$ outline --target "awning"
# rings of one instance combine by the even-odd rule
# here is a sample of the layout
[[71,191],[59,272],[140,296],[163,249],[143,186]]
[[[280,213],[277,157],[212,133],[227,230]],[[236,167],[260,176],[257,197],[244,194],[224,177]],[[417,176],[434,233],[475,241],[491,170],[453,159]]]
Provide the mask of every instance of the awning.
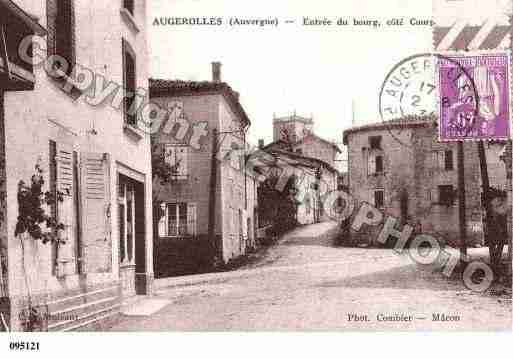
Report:
[[39,24],[35,18],[24,11],[11,0],[0,0],[0,85],[3,90],[11,91],[22,90],[30,90],[34,88],[35,78],[32,63],[28,63],[19,56],[18,47],[26,37],[35,35],[46,36],[46,30]]
[[21,21],[28,27],[36,34],[40,36],[45,36],[47,32],[45,28],[40,25],[33,17],[24,11],[17,5],[11,0],[0,0],[0,8],[5,8],[7,17],[14,16]]

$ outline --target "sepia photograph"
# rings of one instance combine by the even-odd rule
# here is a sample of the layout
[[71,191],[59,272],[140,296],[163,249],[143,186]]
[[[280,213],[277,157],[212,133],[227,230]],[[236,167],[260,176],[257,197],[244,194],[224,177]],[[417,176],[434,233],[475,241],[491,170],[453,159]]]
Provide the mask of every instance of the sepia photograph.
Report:
[[[513,0],[370,0],[330,2],[199,0],[0,0],[0,337],[7,353],[42,351],[45,343],[39,332],[73,332],[78,340],[94,343],[94,333],[132,338],[129,333],[266,333],[270,332],[391,333],[483,332],[501,334],[512,332],[512,58]],[[146,343],[140,336],[133,344]]]

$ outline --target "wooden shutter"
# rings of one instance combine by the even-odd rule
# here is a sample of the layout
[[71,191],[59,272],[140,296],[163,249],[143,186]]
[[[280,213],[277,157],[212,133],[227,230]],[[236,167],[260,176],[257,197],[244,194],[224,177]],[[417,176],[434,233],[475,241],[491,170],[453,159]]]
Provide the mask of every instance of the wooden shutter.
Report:
[[57,143],[56,148],[56,159],[55,157],[57,180],[57,191],[62,193],[62,202],[57,202],[58,212],[58,221],[63,224],[65,228],[58,233],[65,242],[59,245],[57,257],[59,262],[69,262],[74,261],[74,251],[75,235],[73,219],[74,209],[74,190],[73,181],[74,177],[73,168],[73,149],[71,145]]
[[437,151],[438,159],[438,167],[440,170],[444,170],[445,168],[445,152],[443,151]]
[[168,217],[168,208],[167,204],[166,204],[164,212],[165,212],[163,216],[160,219],[158,225],[158,233],[159,237],[163,237],[167,235]]
[[172,145],[165,145],[165,162],[170,166],[174,166],[176,162],[176,157],[175,153],[176,149],[176,146]]
[[248,217],[247,212],[246,210],[242,210],[241,216],[242,216],[241,220],[242,230],[242,237],[246,240],[248,240],[248,230],[247,219]]
[[123,3],[124,8],[129,11],[131,15],[134,15],[134,0],[124,0]]
[[57,174],[57,190],[61,192],[67,196],[73,196],[73,150],[71,145],[63,144],[57,144],[56,156]]
[[372,175],[376,173],[376,168],[375,157],[373,156],[369,153],[367,159],[368,157],[367,163],[368,161],[368,175]]
[[177,160],[179,161],[178,174],[180,176],[187,176],[188,172],[187,157],[188,151],[188,147],[184,146],[179,146],[176,148],[177,154]]
[[[136,93],[136,63],[135,54],[130,51],[130,46],[123,40],[122,44],[124,76],[123,79],[124,83],[125,94]],[[132,125],[137,125],[137,119],[136,114],[130,111],[133,102],[135,101],[134,97],[128,96],[124,96],[124,108],[125,120],[127,124]]]
[[439,165],[438,160],[438,152],[436,151],[432,151],[431,156],[432,165],[431,165],[433,169],[437,169]]
[[111,213],[110,202],[110,192],[109,183],[110,179],[109,168],[109,154],[85,152],[81,154],[81,187],[83,223],[82,226],[83,250],[82,267],[83,272],[89,273],[110,272],[112,269],[112,251],[110,213]]
[[73,3],[73,0],[56,0],[57,12],[55,22],[55,28],[56,54],[61,56],[67,60],[69,65],[67,73],[69,75],[75,63],[74,58],[74,42],[73,38],[74,34]]
[[196,218],[196,203],[188,203],[187,206],[187,231],[189,235],[195,236],[196,234],[197,219]]
[[175,166],[178,161],[179,165],[177,167],[177,176],[183,177],[188,175],[188,147],[180,145],[169,144],[165,146],[165,159],[166,163],[170,166]]

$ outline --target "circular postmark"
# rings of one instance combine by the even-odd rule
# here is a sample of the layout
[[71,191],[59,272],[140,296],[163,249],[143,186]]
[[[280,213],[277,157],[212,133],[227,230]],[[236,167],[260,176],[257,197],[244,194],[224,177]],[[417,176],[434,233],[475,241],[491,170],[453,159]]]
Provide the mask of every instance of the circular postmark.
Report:
[[428,53],[411,55],[398,63],[388,72],[381,87],[379,98],[379,107],[380,115],[383,121],[387,121],[410,115],[416,115],[421,116],[435,113],[436,98],[435,63],[433,55]]
[[[422,120],[436,122],[442,112],[450,107],[450,126],[455,126],[457,131],[470,131],[475,127],[474,119],[477,112],[479,100],[474,81],[468,70],[453,58],[434,53],[422,53],[410,56],[397,63],[387,74],[382,84],[379,95],[379,111],[381,119],[385,125],[391,137],[405,147],[413,147],[409,142],[399,137],[400,131],[391,131],[395,120],[407,121],[412,120],[418,121]],[[441,63],[449,64],[448,69],[444,75],[444,80],[453,91],[449,94],[442,92],[439,87],[441,81],[438,77],[441,73],[439,67]]]

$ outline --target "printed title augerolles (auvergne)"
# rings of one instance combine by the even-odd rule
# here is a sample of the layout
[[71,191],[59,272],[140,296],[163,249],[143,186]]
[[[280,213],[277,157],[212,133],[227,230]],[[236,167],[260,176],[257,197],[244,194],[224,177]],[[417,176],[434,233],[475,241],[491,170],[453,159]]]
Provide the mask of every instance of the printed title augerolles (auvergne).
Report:
[[166,109],[155,103],[149,101],[149,97],[146,89],[140,87],[134,92],[127,91],[120,85],[95,72],[89,68],[78,63],[70,70],[70,65],[64,57],[56,54],[47,57],[47,43],[44,38],[36,35],[26,36],[19,44],[18,53],[23,61],[36,67],[43,66],[44,70],[50,77],[63,80],[59,84],[61,90],[69,94],[75,89],[79,90],[84,101],[91,106],[99,106],[107,104],[118,111],[122,110],[124,98],[134,99],[127,113],[131,115],[137,115],[137,127],[143,131],[152,134],[161,130],[169,134],[174,130],[176,139],[181,141],[189,134],[189,145],[198,151],[201,146],[201,139],[208,134],[206,121],[198,121],[192,124],[185,118],[181,117],[170,123],[170,121],[163,126],[165,120],[169,117],[171,109]]
[[[18,48],[18,54],[22,60],[36,67],[42,66],[47,74],[53,78],[63,79],[59,85],[62,91],[71,94],[73,89],[79,89],[85,102],[93,107],[107,104],[117,110],[121,110],[124,98],[133,98],[133,102],[127,112],[131,115],[137,114],[138,126],[142,130],[148,129],[151,135],[161,130],[170,135],[177,125],[174,137],[181,142],[189,132],[189,145],[196,150],[201,149],[200,139],[208,135],[206,121],[198,121],[191,125],[186,117],[181,116],[164,124],[174,109],[166,109],[148,100],[147,90],[139,88],[134,92],[127,91],[120,85],[83,65],[77,64],[69,71],[70,63],[63,57],[56,54],[46,57],[46,39],[33,34],[24,38]],[[486,263],[479,261],[471,261],[469,257],[461,257],[458,251],[449,251],[442,247],[437,239],[427,234],[417,234],[408,247],[409,256],[416,262],[422,264],[431,264],[438,263],[443,269],[442,273],[450,277],[459,261],[469,262],[463,273],[463,280],[467,288],[476,291],[483,291],[489,288],[493,280],[493,272]],[[380,225],[386,219],[376,241],[383,245],[389,237],[394,237],[398,240],[393,248],[396,253],[401,254],[413,233],[413,228],[406,223],[401,231],[395,228],[398,220],[391,216],[387,216],[369,203],[363,202],[358,210],[351,225],[352,230],[359,231],[364,225],[373,226]],[[275,185],[277,190],[283,190],[289,178],[294,175],[298,181],[305,176],[298,176],[290,164],[283,160],[273,161],[265,151],[255,150],[250,153],[246,162],[246,170],[254,173],[255,167],[277,167],[281,171]],[[340,190],[335,191],[326,191],[321,195],[326,211],[331,218],[341,223],[353,215],[355,208],[355,199],[349,194]],[[479,270],[485,275],[480,281],[476,282],[471,278]],[[306,194],[301,192],[295,195],[297,201],[301,201]],[[338,203],[339,198],[345,203],[343,211]]]

